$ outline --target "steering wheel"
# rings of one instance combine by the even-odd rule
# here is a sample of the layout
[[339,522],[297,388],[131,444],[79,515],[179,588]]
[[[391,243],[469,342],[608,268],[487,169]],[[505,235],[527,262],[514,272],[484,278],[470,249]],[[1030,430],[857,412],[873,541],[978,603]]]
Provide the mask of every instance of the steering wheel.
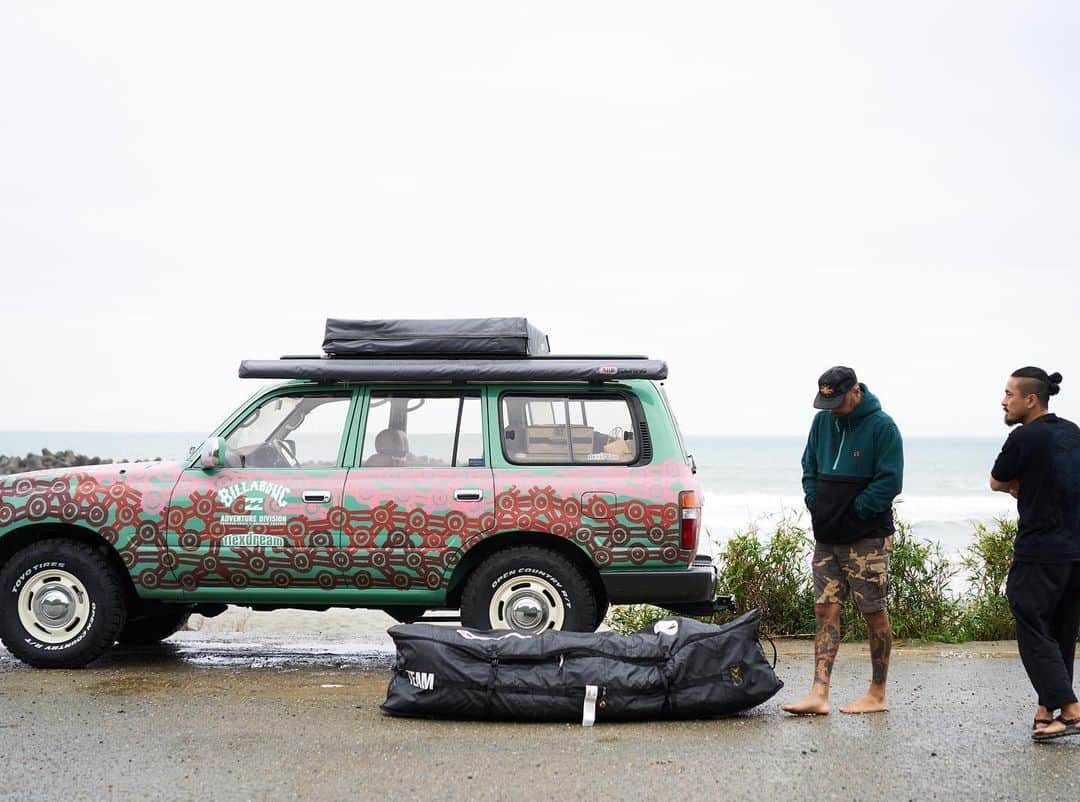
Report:
[[295,467],[286,449],[279,440],[270,440],[258,445],[247,457],[245,461],[246,467],[268,469]]
[[285,441],[277,439],[267,441],[273,448],[276,453],[276,460],[277,464],[273,467],[286,468],[294,468],[299,467],[299,462],[292,453]]

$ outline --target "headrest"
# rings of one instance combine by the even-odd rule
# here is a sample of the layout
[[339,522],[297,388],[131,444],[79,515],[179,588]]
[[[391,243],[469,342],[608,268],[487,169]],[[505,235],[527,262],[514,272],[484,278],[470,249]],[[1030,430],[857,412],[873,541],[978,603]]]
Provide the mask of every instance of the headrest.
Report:
[[399,458],[403,458],[407,456],[408,452],[408,443],[406,435],[403,431],[396,429],[386,429],[379,432],[375,441],[375,449],[378,454],[388,455]]

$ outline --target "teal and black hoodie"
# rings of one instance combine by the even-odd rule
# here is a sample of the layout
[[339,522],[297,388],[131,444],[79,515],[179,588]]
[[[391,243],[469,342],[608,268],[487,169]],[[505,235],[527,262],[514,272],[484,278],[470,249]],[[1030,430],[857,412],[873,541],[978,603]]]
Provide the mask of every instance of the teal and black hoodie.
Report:
[[892,503],[902,488],[903,464],[902,440],[896,424],[881,408],[880,401],[861,383],[862,399],[858,407],[847,416],[834,416],[828,411],[820,411],[814,419],[802,459],[804,492],[816,540],[824,543],[837,544],[849,543],[863,538],[884,537],[894,533]]

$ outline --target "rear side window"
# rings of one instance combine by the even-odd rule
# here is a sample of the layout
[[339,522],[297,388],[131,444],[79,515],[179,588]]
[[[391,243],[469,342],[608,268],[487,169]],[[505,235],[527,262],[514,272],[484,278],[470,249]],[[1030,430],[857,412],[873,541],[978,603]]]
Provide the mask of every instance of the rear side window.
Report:
[[623,396],[550,396],[504,395],[501,400],[501,435],[504,454],[508,461],[515,464],[546,465],[589,464],[630,464],[638,461],[639,449],[633,415],[628,401]]
[[669,398],[662,383],[659,387],[663,400],[669,416],[674,426],[683,459],[688,465],[692,465],[693,461],[675,415]]

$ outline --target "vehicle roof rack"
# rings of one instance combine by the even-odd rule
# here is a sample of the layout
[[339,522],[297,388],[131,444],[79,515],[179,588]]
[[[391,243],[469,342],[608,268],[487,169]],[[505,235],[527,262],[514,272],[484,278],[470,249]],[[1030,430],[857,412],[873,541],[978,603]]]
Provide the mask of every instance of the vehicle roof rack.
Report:
[[548,336],[522,318],[486,318],[431,320],[351,320],[327,319],[322,355],[287,355],[275,360],[245,360],[240,364],[240,378],[289,379],[342,382],[377,381],[422,382],[558,381],[585,382],[617,381],[635,378],[662,380],[668,376],[665,362],[638,355],[551,355]]
[[240,364],[239,378],[274,379],[297,379],[317,381],[346,382],[376,381],[387,382],[449,382],[538,381],[603,382],[643,379],[662,380],[667,378],[668,370],[665,362],[636,356],[623,357],[563,356],[554,355],[545,357],[484,359],[476,358],[458,359],[357,359],[296,357],[273,360],[245,360]]

